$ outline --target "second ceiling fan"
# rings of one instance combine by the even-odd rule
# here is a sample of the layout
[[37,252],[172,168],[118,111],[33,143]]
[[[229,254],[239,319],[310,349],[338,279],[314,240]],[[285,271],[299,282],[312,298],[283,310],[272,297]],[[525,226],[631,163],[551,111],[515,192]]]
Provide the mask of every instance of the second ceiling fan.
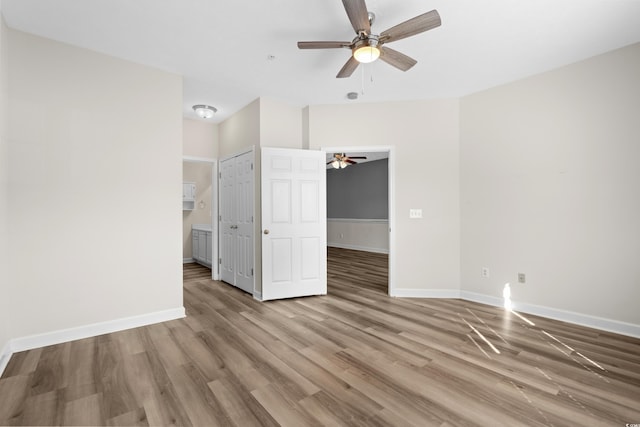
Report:
[[332,166],[337,169],[345,168],[351,164],[357,164],[357,162],[352,159],[368,159],[364,156],[348,156],[344,153],[334,153],[333,158],[326,164]]
[[345,9],[352,26],[357,35],[351,42],[345,41],[299,41],[297,46],[301,49],[319,49],[346,48],[352,50],[352,55],[335,77],[341,78],[350,77],[360,63],[372,62],[378,58],[403,71],[407,71],[417,63],[415,59],[383,45],[388,43],[412,36],[440,26],[441,22],[440,16],[436,10],[430,11],[403,22],[379,34],[373,34],[371,28],[376,16],[368,11],[364,0],[342,0]]

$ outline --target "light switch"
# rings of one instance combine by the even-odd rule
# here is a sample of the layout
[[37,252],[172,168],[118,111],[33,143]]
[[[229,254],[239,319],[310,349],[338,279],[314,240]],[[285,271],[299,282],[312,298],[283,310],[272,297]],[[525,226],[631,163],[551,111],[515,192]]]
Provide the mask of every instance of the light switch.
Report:
[[410,209],[409,217],[412,219],[415,219],[422,218],[422,209]]

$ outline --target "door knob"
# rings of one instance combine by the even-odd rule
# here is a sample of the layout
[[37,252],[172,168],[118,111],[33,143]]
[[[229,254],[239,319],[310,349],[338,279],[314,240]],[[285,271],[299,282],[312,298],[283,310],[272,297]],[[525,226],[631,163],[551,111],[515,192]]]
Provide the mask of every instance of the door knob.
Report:
[[264,232],[265,235],[269,234],[269,230],[267,229],[265,229]]

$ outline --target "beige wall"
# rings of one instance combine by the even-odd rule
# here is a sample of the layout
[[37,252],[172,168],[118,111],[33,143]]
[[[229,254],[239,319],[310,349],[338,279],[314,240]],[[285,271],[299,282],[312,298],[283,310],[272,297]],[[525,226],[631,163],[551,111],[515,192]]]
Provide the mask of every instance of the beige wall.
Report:
[[285,103],[268,98],[262,97],[260,100],[260,146],[265,147],[294,148],[302,148],[303,143],[302,126],[303,113],[301,108],[289,105]]
[[[578,63],[463,98],[461,104],[462,290],[500,298],[505,283],[510,283],[513,302],[523,307],[539,306],[640,325],[640,189],[640,70],[640,43]],[[490,268],[490,278],[482,279],[479,272],[485,266]],[[517,284],[517,272],[526,273],[526,284]]]
[[[309,106],[309,144],[311,149],[346,146],[394,146],[395,182],[396,254],[395,289],[425,295],[458,292],[460,284],[460,271],[459,256],[460,246],[458,112],[458,100],[442,100],[438,101],[427,101],[315,106]],[[420,220],[409,219],[410,208],[422,208],[424,217]]]
[[11,337],[9,312],[12,299],[12,291],[10,287],[8,253],[9,255],[8,226],[9,168],[8,153],[7,124],[8,74],[8,57],[7,34],[8,30],[0,14],[0,372],[2,372],[6,357],[3,350],[8,343]]
[[213,159],[217,158],[219,149],[219,133],[218,124],[209,123],[199,120],[187,119],[183,119],[183,155],[186,156]]
[[260,142],[260,99],[256,99],[235,114],[219,124],[219,147],[218,158],[224,158],[250,148],[252,146],[259,146]]
[[192,224],[211,224],[212,220],[212,165],[208,163],[183,161],[183,181],[195,182],[196,186],[196,196],[195,209],[191,211],[183,211],[183,259],[190,259],[192,256]]
[[182,82],[179,76],[27,34],[9,30],[9,127],[10,183],[9,201],[11,282],[15,287],[10,312],[12,337],[20,337],[182,308],[181,233]]

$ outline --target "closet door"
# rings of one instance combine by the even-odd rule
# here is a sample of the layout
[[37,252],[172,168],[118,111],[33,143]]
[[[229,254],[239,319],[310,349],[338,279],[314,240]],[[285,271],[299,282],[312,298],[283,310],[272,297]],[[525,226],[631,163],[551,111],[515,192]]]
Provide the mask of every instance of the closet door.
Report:
[[221,280],[240,288],[249,293],[253,293],[254,283],[254,170],[253,162],[254,153],[252,151],[220,162],[220,252]]
[[235,158],[235,182],[236,242],[235,247],[236,251],[235,262],[235,280],[234,285],[250,293],[253,293],[254,243],[254,227],[253,223],[254,217],[254,183],[253,152],[249,152]]
[[220,264],[221,280],[231,284],[235,286],[235,248],[236,240],[235,185],[235,158],[223,160],[220,164],[220,224],[219,228],[220,232]]

